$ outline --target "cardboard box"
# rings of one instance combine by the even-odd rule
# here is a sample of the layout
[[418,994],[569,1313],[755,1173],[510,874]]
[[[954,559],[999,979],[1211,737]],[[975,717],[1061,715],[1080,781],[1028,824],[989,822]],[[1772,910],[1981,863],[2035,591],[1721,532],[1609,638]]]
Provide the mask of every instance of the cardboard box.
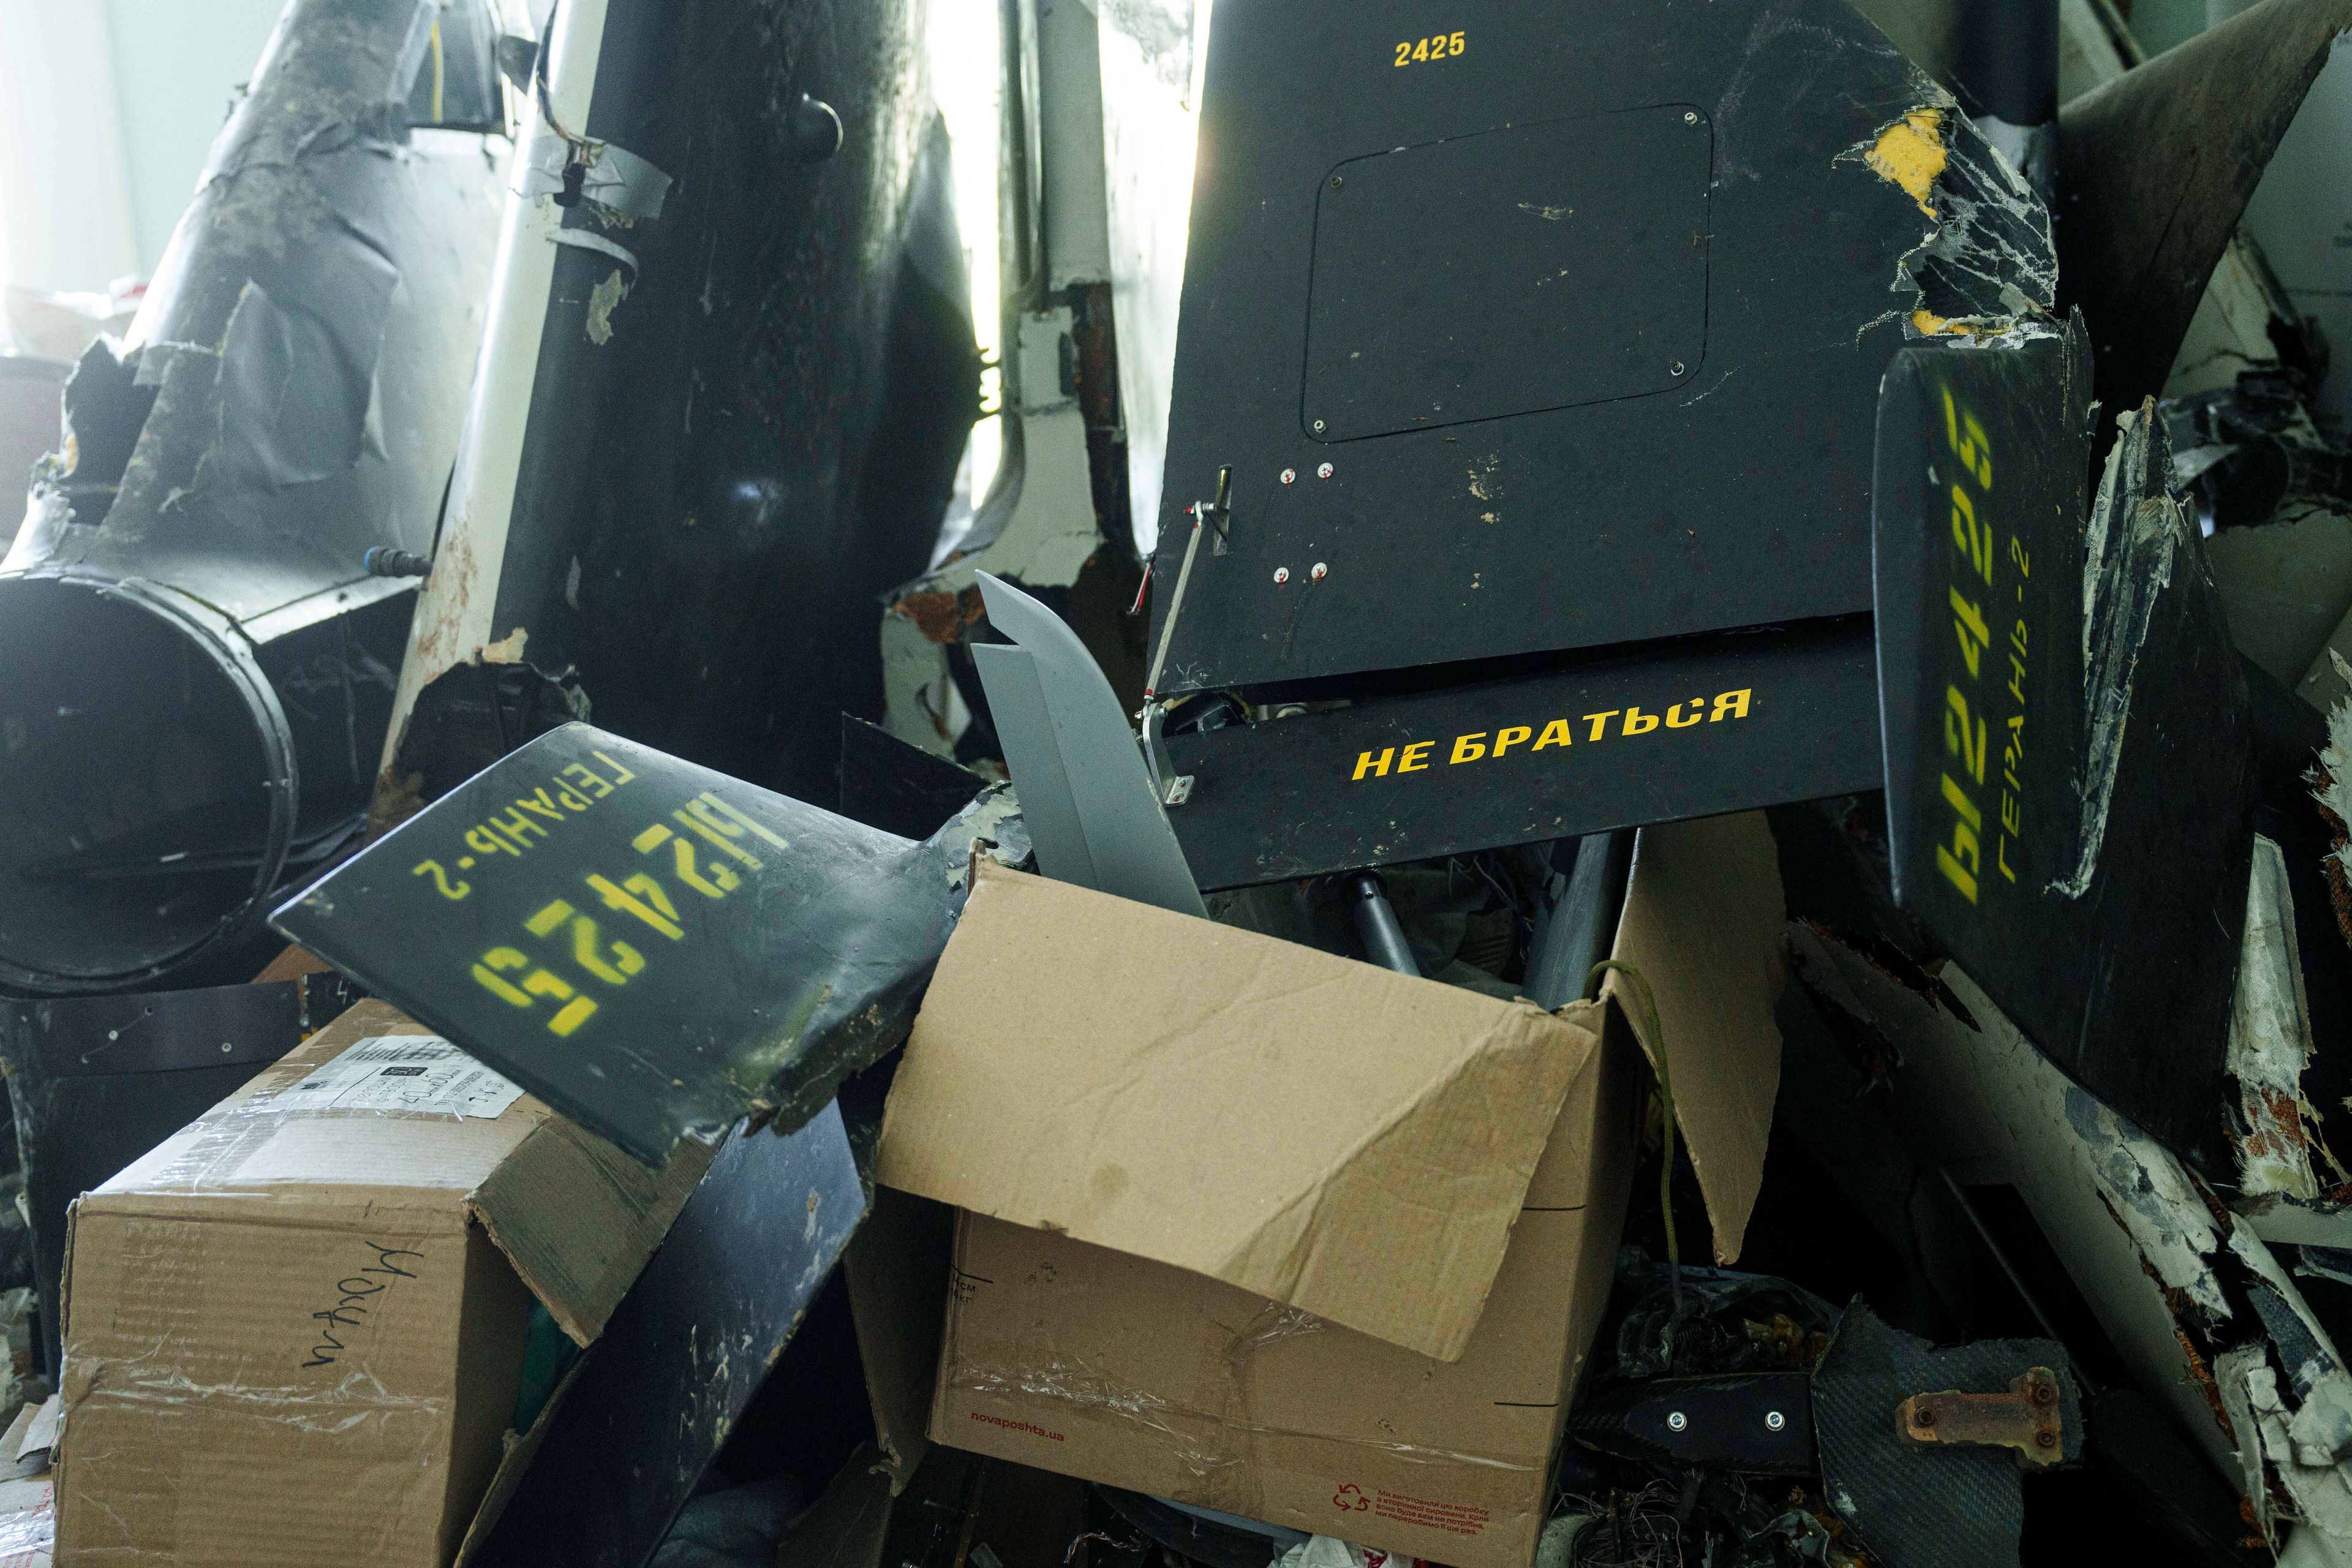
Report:
[[[431,1035],[383,1003],[364,1002],[74,1207],[68,1250],[58,1559],[305,1568],[333,1563],[448,1568],[473,1524],[509,1443],[534,1300],[579,1344],[592,1341],[652,1254],[708,1163],[709,1151],[688,1144],[665,1172],[651,1172],[492,1075],[453,1082],[449,1067],[360,1065],[425,1058],[432,1049],[368,1043]],[[470,1114],[405,1108],[457,1100]]]
[[[930,1431],[934,1441],[1465,1568],[1524,1568],[1533,1558],[1569,1397],[1606,1302],[1656,1034],[1614,975],[1601,1003],[1541,1013],[1066,886],[984,871],[919,1018],[884,1125],[879,1179],[963,1207]],[[1780,1068],[1771,1009],[1783,978],[1780,890],[1769,833],[1755,814],[1643,831],[1613,953],[1647,980],[1720,1260],[1735,1257],[1759,1178]]]

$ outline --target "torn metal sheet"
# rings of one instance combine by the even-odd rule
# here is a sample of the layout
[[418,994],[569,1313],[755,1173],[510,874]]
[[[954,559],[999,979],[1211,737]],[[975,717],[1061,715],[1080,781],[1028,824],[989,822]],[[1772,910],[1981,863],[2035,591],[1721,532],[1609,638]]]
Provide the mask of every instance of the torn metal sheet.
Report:
[[[982,616],[977,579],[984,573],[1035,590],[1069,589],[1099,563],[1124,575],[1128,595],[1139,584],[1123,526],[1110,528],[1117,543],[1106,556],[1106,524],[1097,520],[1097,426],[1116,421],[1115,407],[1087,408],[1086,378],[1108,382],[1114,374],[1106,342],[1097,345],[1080,330],[1070,305],[1018,314],[1018,347],[1004,367],[1003,459],[998,479],[943,560],[888,595],[882,619],[887,724],[900,737],[944,754],[955,749],[970,719],[953,688],[953,647],[968,642]],[[1088,362],[1086,346],[1100,348]]]
[[[903,738],[943,753],[982,754],[988,730],[966,736],[971,716],[953,689],[958,672],[969,678],[968,637],[979,607],[975,575],[982,571],[1034,591],[1068,590],[1068,606],[1098,605],[1097,629],[1138,594],[1142,564],[1132,544],[1128,479],[1129,415],[1118,395],[1127,372],[1113,320],[1113,250],[1108,233],[1104,45],[1120,38],[1116,27],[1099,29],[1091,7],[1048,5],[1009,12],[1000,34],[1003,122],[1024,139],[1018,177],[1003,181],[999,227],[1014,261],[999,277],[1001,460],[985,492],[957,498],[928,572],[888,595],[882,624],[888,726]],[[972,616],[940,611],[968,605]],[[1122,299],[1123,325],[1135,324]]]
[[2227,385],[2194,395],[2168,397],[2160,405],[2174,451],[2174,479],[2193,492],[2207,531],[2266,523],[2289,495],[2324,496],[2352,502],[2352,453],[2323,437],[2305,404],[2300,374],[2275,365],[2240,373]]
[[836,1107],[830,1106],[787,1137],[752,1132],[731,1137],[589,1352],[503,1511],[468,1561],[484,1568],[639,1568],[651,1559],[767,1375],[773,1370],[866,1214],[867,1200]]
[[0,1067],[5,1067],[16,1150],[22,1162],[42,1327],[37,1360],[54,1375],[59,1368],[60,1296],[69,1205],[199,1117],[340,1014],[362,994],[340,975],[315,973],[283,981],[123,995],[0,1001]]
[[1845,5],[1811,0],[1620,6],[1495,0],[1459,18],[1439,58],[1422,13],[1385,0],[1353,17],[1362,35],[1403,41],[1395,60],[1308,41],[1309,16],[1274,4],[1227,8],[1209,37],[1202,135],[1220,151],[1197,182],[1153,597],[1156,642],[1189,532],[1183,509],[1233,470],[1229,549],[1199,563],[1167,662],[1168,693],[1352,675],[1477,658],[1530,655],[1868,610],[1871,429],[1879,373],[1903,342],[1925,335],[2006,342],[2052,331],[2055,264],[2045,213],[1946,93]]
[[2080,307],[2089,320],[2097,356],[2096,395],[2111,415],[2131,410],[2160,392],[2201,297],[2267,163],[2324,63],[2336,34],[2352,25],[2352,0],[2265,0],[2061,108],[2056,226],[2065,304]]
[[[27,521],[0,568],[0,980],[37,991],[142,984],[252,932],[265,895],[343,846],[362,823],[412,603],[408,583],[367,574],[370,549],[430,552],[491,269],[504,123],[457,131],[418,90],[413,26],[438,16],[455,41],[488,26],[480,0],[453,5],[297,0],[234,110],[125,341],[94,343],[68,384],[61,448],[36,470]],[[471,56],[461,47],[438,62],[442,110],[500,93],[494,75],[462,92]]]
[[551,725],[577,718],[798,798],[832,799],[840,712],[881,717],[885,679],[874,641],[874,601],[928,564],[978,400],[980,374],[945,132],[924,82],[919,6],[911,0],[824,0],[809,5],[681,8],[663,0],[558,5],[531,82],[497,280],[433,574],[423,589],[378,766],[377,815],[395,820]]
[[2086,524],[2083,495],[2088,450],[2088,357],[2079,324],[2065,339],[2008,354],[1918,350],[1899,356],[1882,394],[1877,469],[1878,637],[1893,888],[1900,906],[1965,965],[2063,1069],[2178,1150],[2218,1155],[2216,1119],[2253,832],[2247,689],[2187,520],[2167,489],[2163,428],[2145,413],[2126,417]]
[[985,850],[1016,864],[1028,855],[1026,830],[1006,791],[983,796],[920,844],[879,831],[576,722],[545,734],[412,817],[274,913],[277,928],[640,1161],[660,1165],[681,1137],[712,1138],[747,1114],[788,1131],[821,1110],[845,1079],[900,1041],[961,907],[971,855]]

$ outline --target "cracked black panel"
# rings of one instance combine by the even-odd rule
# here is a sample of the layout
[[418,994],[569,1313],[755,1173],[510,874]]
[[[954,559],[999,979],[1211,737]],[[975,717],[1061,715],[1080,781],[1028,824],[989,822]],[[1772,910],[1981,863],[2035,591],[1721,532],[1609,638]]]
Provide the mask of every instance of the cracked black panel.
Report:
[[2168,488],[2169,454],[2151,408],[2125,418],[2095,500],[2084,497],[2091,421],[2089,358],[2079,330],[2014,353],[1917,349],[1902,355],[1887,378],[1879,426],[1876,618],[1893,889],[1904,910],[1969,972],[2057,1066],[2178,1152],[2200,1162],[2220,1159],[2218,1104],[2251,865],[2254,794],[2249,697],[2192,525]]
[[1908,116],[1901,129],[1883,132],[1871,150],[1932,137],[1941,158],[1927,198],[1936,216],[1933,228],[1905,263],[1918,300],[1910,319],[1913,335],[1922,338],[1963,336],[1977,342],[2013,344],[2058,334],[2062,326],[2054,311],[2058,268],[2048,210],[2021,176],[1997,153],[1973,121],[1952,107],[1940,111],[1930,127]]
[[1016,864],[1028,856],[1026,827],[1005,790],[979,798],[920,842],[867,826],[576,722],[543,735],[402,823],[275,912],[276,928],[639,1160],[659,1165],[682,1136],[716,1137],[747,1115],[789,1132],[823,1110],[841,1082],[902,1040],[932,969],[961,910],[971,856],[983,851]]
[[[1233,470],[1227,547],[1196,562],[1162,685],[1169,691],[1328,679],[1324,695],[1355,694],[1407,667],[1528,656],[1868,611],[1871,437],[1878,381],[1892,353],[1923,335],[1999,344],[2050,334],[2055,266],[2044,212],[1941,89],[1850,8],[1830,0],[1613,5],[1483,0],[1452,15],[1441,38],[1417,10],[1391,0],[1351,9],[1340,34],[1297,7],[1254,0],[1223,5],[1208,44],[1201,174],[1195,189],[1152,616],[1159,636],[1189,530],[1182,508]],[[1360,205],[1398,242],[1350,244]],[[1617,184],[1638,173],[1647,199],[1629,202]],[[1497,319],[1532,323],[1517,340],[1494,331]],[[1324,265],[1333,244],[1349,247],[1345,268]]]
[[478,126],[498,89],[462,41],[490,27],[482,7],[294,0],[222,133],[126,341],[96,342],[68,384],[58,449],[36,470],[26,520],[0,570],[0,980],[39,990],[109,989],[208,963],[250,973],[263,895],[341,849],[361,825],[407,629],[413,584],[365,576],[371,547],[427,552],[453,453],[496,240],[502,135],[438,128],[411,35],[437,17],[451,47],[438,61],[441,108],[464,94]]

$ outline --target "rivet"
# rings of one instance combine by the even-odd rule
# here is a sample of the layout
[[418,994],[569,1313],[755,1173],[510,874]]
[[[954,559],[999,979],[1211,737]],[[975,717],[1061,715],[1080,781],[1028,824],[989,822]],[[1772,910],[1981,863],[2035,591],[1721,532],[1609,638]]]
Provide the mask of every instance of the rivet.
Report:
[[1286,566],[1280,566],[1276,569],[1273,574],[1273,580],[1277,585],[1285,584],[1289,580],[1289,574]]
[[1335,470],[1333,464],[1327,461],[1318,466],[1318,479],[1328,479],[1332,477]]
[[1286,468],[1280,474],[1280,482],[1286,486],[1294,483],[1297,477],[1295,469]]
[[1698,114],[1694,110],[1686,110],[1684,116],[1685,123],[1695,125],[1698,120]]
[[1936,1422],[1935,1413],[1931,1407],[1915,1407],[1913,1419],[1914,1424],[1921,1427],[1932,1427]]
[[1783,1413],[1778,1410],[1768,1411],[1765,1419],[1765,1424],[1769,1431],[1780,1432],[1786,1426],[1786,1418]]
[[1315,563],[1311,570],[1310,575],[1314,580],[1320,581],[1328,575],[1328,570],[1327,563]]
[[2035,1440],[2038,1447],[2046,1447],[2056,1446],[2057,1438],[2054,1433],[2045,1428],[2037,1432]]
[[1326,427],[1325,421],[1319,418],[1313,421],[1312,426],[1313,430],[1318,433],[1322,433]]
[[1673,363],[1670,368],[1670,373],[1678,377],[1685,374],[1685,366],[1683,362],[1677,361]]
[[1683,1412],[1678,1410],[1670,1413],[1665,1420],[1670,1430],[1676,1432],[1684,1431],[1688,1424],[1687,1415]]
[[1342,187],[1343,180],[1341,176],[1334,175],[1331,180],[1331,188],[1337,190]]

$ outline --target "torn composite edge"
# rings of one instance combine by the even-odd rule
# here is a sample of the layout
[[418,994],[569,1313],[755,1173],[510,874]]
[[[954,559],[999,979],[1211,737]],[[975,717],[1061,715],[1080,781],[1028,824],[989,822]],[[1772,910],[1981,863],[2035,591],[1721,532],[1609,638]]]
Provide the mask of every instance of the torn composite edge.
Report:
[[2081,804],[2076,861],[2070,873],[2049,883],[2050,889],[2070,899],[2082,899],[2095,878],[2114,789],[2119,773],[2137,668],[2156,607],[2173,580],[2176,561],[2186,552],[2194,571],[2194,531],[2186,508],[2169,493],[2170,452],[2168,435],[2151,405],[2122,412],[2084,534],[2083,658],[2086,748],[2083,772],[2076,781]]
[[2012,347],[2063,332],[2055,312],[2057,263],[2048,212],[2025,181],[1965,114],[1949,93],[1923,74],[1914,74],[1917,105],[1836,156],[1834,163],[1859,163],[1910,196],[1931,223],[1918,243],[1900,256],[1888,291],[1912,299],[1910,309],[1895,308],[1864,324],[1856,338],[1888,321],[1901,319],[1906,340],[1955,339],[1975,346]]
[[[2200,1384],[2221,1435],[2243,1460],[2248,1509],[2274,1549],[2282,1543],[2280,1522],[2303,1523],[2352,1551],[2352,1380],[2335,1344],[2265,1244],[2170,1152],[2088,1092],[2068,1082],[2063,1089],[2064,1129],[2075,1139],[2093,1193],[2127,1238],[2173,1329],[2187,1377]],[[2010,1023],[1957,966],[1946,965],[1944,976],[1968,1002],[2030,1050]],[[1893,1032],[1852,986],[1838,985],[1840,1002]]]

